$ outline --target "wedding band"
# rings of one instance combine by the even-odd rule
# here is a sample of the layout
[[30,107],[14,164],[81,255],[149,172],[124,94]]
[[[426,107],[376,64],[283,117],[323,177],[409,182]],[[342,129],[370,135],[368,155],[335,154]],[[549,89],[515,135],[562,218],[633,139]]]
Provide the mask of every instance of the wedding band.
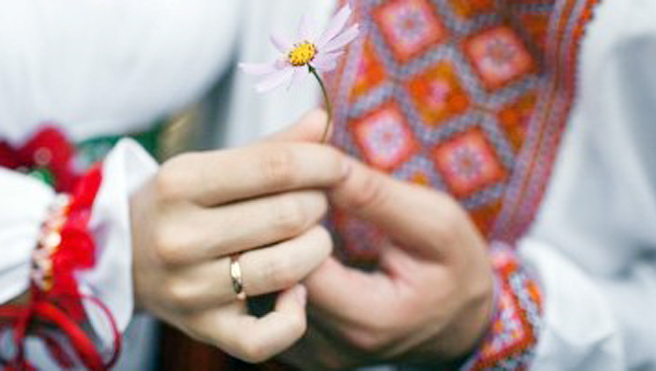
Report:
[[233,254],[230,258],[230,274],[232,282],[233,289],[239,300],[246,300],[246,294],[244,290],[242,274],[241,268],[239,262],[238,263],[239,254]]

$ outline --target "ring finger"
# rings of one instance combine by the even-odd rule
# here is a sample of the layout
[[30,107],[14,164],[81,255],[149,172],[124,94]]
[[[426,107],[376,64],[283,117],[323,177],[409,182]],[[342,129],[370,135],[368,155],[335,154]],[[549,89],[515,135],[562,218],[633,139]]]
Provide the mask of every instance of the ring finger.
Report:
[[[303,279],[323,262],[331,254],[332,244],[329,233],[322,226],[317,226],[297,237],[268,247],[247,251],[240,255],[237,259],[241,272],[243,289],[247,296],[255,296],[283,290],[291,287]],[[179,271],[175,280],[183,287],[182,291],[187,292],[185,298],[188,308],[194,310],[203,309],[233,301],[238,297],[233,287],[233,279],[230,273],[230,258],[226,257],[201,263]]]

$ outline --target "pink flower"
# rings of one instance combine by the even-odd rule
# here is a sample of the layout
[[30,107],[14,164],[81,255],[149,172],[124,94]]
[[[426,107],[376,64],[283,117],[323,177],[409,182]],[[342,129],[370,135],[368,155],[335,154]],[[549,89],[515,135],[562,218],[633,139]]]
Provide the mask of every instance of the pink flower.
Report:
[[298,41],[294,43],[276,34],[271,34],[271,41],[282,56],[272,63],[260,64],[249,64],[243,63],[239,65],[246,73],[261,76],[261,81],[256,85],[256,90],[261,93],[270,91],[283,85],[290,86],[302,79],[308,73],[316,74],[316,71],[328,72],[336,68],[339,57],[344,54],[343,49],[358,36],[359,30],[357,23],[347,28],[347,24],[352,12],[347,4],[338,11],[330,21],[325,31],[319,38],[315,38],[311,32],[308,18],[304,17],[299,27]]

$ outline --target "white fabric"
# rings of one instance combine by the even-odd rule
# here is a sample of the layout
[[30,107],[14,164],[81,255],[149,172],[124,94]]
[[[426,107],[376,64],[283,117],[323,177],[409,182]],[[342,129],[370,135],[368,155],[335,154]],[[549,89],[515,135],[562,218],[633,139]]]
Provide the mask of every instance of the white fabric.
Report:
[[[137,143],[130,139],[122,139],[103,162],[103,182],[93,207],[89,228],[94,235],[97,246],[97,263],[93,270],[80,272],[79,279],[85,292],[102,300],[113,314],[119,329],[124,330],[128,326],[133,310],[133,293],[131,267],[132,263],[130,213],[129,206],[129,197],[141,187],[157,171],[157,164]],[[92,323],[105,342],[111,341],[112,334],[104,317],[91,316]],[[87,313],[101,315],[92,305],[88,305]]]
[[[656,69],[656,0],[604,0],[598,9],[583,44],[579,95],[552,180],[534,228],[520,246],[526,262],[534,268],[544,286],[546,298],[545,323],[534,368],[540,370],[656,369],[656,145]],[[224,71],[234,68],[233,61],[260,62],[275,54],[267,41],[271,28],[292,34],[299,18],[306,11],[326,20],[334,1],[275,0],[214,1],[116,0],[109,3],[98,0],[28,0],[0,5],[0,135],[20,143],[41,120],[59,120],[76,140],[103,133],[138,130],[151,120],[194,100]],[[51,193],[37,182],[0,169],[0,246],[3,258],[0,262],[0,302],[9,299],[25,288],[28,257]],[[295,120],[303,111],[314,106],[319,98],[311,81],[289,91],[260,96],[253,93],[253,79],[236,72],[227,101],[227,144],[242,144]],[[129,282],[129,260],[118,256],[119,249],[103,257],[100,270],[86,276],[120,318],[131,310],[131,292],[114,290]],[[123,199],[139,182],[141,171],[127,159],[141,158],[149,174],[154,168],[128,143],[112,154],[116,172],[124,174],[111,185],[103,184],[108,200]],[[117,223],[102,239],[128,250],[126,204],[118,208],[102,207],[106,219]]]
[[30,254],[34,248],[39,232],[41,223],[54,196],[53,191],[42,182],[0,167],[0,188],[2,192],[0,198],[0,245],[2,249],[0,264],[0,302],[5,302],[17,296],[25,291],[28,285]]
[[[226,69],[233,51],[241,3],[236,1],[190,0],[117,0],[109,2],[98,0],[27,0],[0,3],[0,138],[20,146],[42,122],[56,122],[74,142],[104,134],[122,134],[146,129],[156,120],[200,98]],[[135,143],[125,142],[115,147],[104,165],[105,180],[95,205],[91,226],[99,242],[99,262],[95,271],[81,273],[80,278],[82,289],[99,297],[112,311],[121,329],[125,329],[132,315],[133,305],[131,282],[131,250],[128,206],[128,197],[155,169],[154,162]],[[54,195],[46,186],[28,177],[0,169],[0,239],[2,254],[0,261],[0,302],[5,302],[27,289],[30,254],[34,247],[39,228]],[[109,340],[108,327],[96,317],[97,311],[90,311],[91,318],[105,341]]]
[[52,120],[67,130],[67,134],[75,140],[108,133],[113,134],[141,130],[158,118],[168,114],[200,97],[227,65],[234,45],[241,2],[221,0],[24,0],[15,2],[3,1],[0,7],[0,135],[17,143],[44,121]]
[[542,277],[546,298],[546,325],[539,347],[536,369],[551,370],[597,370],[656,369],[656,144],[656,21],[656,2],[639,0],[607,0],[599,7],[583,44],[579,95],[548,193],[529,238],[522,246],[525,255]]
[[[283,89],[267,94],[258,94],[254,88],[258,77],[236,72],[229,96],[222,98],[230,100],[225,137],[221,141],[230,146],[243,145],[262,135],[276,131],[294,122],[310,109],[315,108],[320,100],[319,90],[315,87],[316,82],[306,78],[288,90]],[[264,62],[279,58],[279,52],[269,43],[270,35],[273,31],[294,38],[297,34],[297,27],[302,16],[306,15],[311,19],[313,32],[321,32],[323,24],[327,22],[334,8],[334,1],[270,0],[244,0],[244,10],[243,28],[236,52],[238,61],[249,62]]]

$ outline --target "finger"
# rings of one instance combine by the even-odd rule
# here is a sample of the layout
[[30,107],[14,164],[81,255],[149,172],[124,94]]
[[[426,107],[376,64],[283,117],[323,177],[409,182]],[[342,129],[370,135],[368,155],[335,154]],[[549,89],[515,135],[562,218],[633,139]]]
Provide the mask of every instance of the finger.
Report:
[[307,277],[310,273],[316,269],[329,257],[332,250],[332,243],[329,233],[322,227],[315,227],[303,235],[272,247],[263,249],[249,251],[241,256],[242,268],[244,275],[244,288],[248,296],[255,296],[282,290],[290,287]]
[[[243,288],[247,296],[255,296],[284,290],[294,286],[314,270],[330,255],[332,244],[328,233],[323,227],[316,227],[298,237],[270,247],[249,251],[239,256],[237,262],[239,264],[242,275]],[[187,303],[185,307],[191,310],[198,310],[207,309],[236,300],[237,296],[234,290],[230,270],[231,258],[223,258],[216,260],[212,260],[192,267],[178,273],[177,280],[178,284],[182,286],[177,292],[184,292],[184,297],[180,302]]]
[[243,303],[238,303],[221,310],[210,312],[197,319],[195,325],[202,337],[212,339],[217,346],[234,356],[252,363],[262,362],[287,349],[302,336],[306,329],[306,290],[302,285],[298,285],[283,292],[278,296],[274,311],[261,318],[257,318],[246,314]]
[[336,207],[344,209],[356,217],[371,222],[386,232],[392,239],[409,248],[426,256],[437,258],[449,253],[447,239],[455,234],[462,226],[461,222],[470,223],[468,218],[454,200],[445,194],[406,182],[402,182],[353,160],[347,177],[333,188],[329,198]]
[[[328,116],[325,110],[316,109],[307,113],[295,124],[279,132],[273,134],[265,138],[264,141],[297,141],[320,142],[326,128]],[[332,125],[329,125],[329,132],[326,138],[330,138],[332,134]]]
[[191,230],[194,226],[206,226],[201,232],[197,232],[197,240],[193,242],[195,249],[186,249],[187,261],[199,261],[226,256],[261,246],[268,245],[294,237],[308,230],[318,223],[327,210],[327,201],[325,195],[319,191],[300,191],[298,192],[284,193],[227,205],[216,209],[206,209],[198,211],[187,221]]
[[312,307],[323,313],[327,314],[342,322],[347,326],[356,326],[374,321],[387,321],[397,309],[403,297],[403,287],[391,277],[381,272],[370,273],[346,267],[333,258],[329,258],[304,281],[308,289],[308,296]]
[[312,143],[273,142],[262,143],[247,147],[221,151],[190,153],[181,155],[167,162],[160,171],[158,179],[158,186],[160,193],[173,199],[186,199],[203,206],[214,206],[236,201],[285,191],[332,186],[341,180],[348,171],[348,163],[340,152],[331,147]]

